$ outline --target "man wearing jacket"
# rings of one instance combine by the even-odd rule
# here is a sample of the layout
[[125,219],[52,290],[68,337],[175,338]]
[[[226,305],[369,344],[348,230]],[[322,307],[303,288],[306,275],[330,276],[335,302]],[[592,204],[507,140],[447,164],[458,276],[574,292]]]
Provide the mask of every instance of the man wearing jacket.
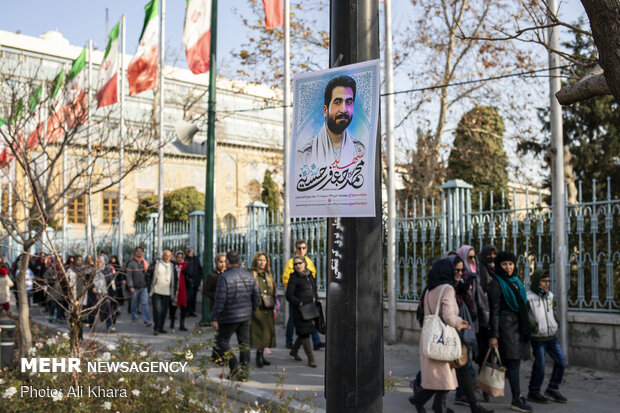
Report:
[[151,285],[150,293],[152,297],[154,328],[154,335],[164,334],[168,332],[163,329],[166,317],[170,304],[176,307],[176,299],[178,291],[179,277],[175,265],[171,262],[172,254],[171,250],[164,250],[162,254],[162,258],[149,266],[147,273],[147,278],[152,280]]
[[217,284],[215,303],[211,316],[213,328],[217,331],[216,344],[216,352],[220,358],[226,358],[225,353],[231,350],[230,339],[235,332],[238,342],[242,347],[240,351],[241,367],[234,354],[230,355],[229,364],[230,372],[229,379],[237,381],[246,381],[248,376],[247,370],[250,360],[250,324],[251,318],[257,307],[260,299],[258,284],[251,273],[242,269],[240,265],[240,258],[237,251],[229,251],[226,255],[226,262],[228,269],[219,276]]
[[[553,294],[550,290],[550,278],[548,273],[540,269],[534,272],[530,281],[530,290],[527,294],[529,318],[533,327],[532,331],[531,344],[534,356],[534,360],[529,387],[528,400],[537,403],[549,403],[551,399],[559,403],[566,403],[567,399],[558,391],[561,383],[566,365],[566,359],[556,336],[558,327],[554,314]],[[540,392],[545,373],[545,356],[546,352],[553,359],[554,365],[549,383],[544,396]]]
[[132,323],[136,323],[138,319],[138,311],[141,307],[144,325],[148,327],[152,324],[149,313],[147,281],[146,275],[149,265],[143,256],[143,249],[138,246],[135,249],[133,258],[127,263],[126,268],[127,279],[126,284],[130,294],[130,299],[131,317]]

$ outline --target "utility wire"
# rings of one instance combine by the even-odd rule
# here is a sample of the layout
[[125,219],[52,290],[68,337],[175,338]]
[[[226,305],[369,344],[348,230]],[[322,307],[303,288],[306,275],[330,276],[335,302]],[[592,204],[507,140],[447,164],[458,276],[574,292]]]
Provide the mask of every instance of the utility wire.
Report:
[[[459,86],[496,80],[513,77],[528,75],[536,73],[548,71],[554,69],[561,69],[569,67],[571,65],[564,65],[555,67],[539,69],[501,75],[478,79],[463,81],[440,85],[422,87],[388,93],[384,93],[380,94],[381,97],[391,95],[396,95],[408,93],[440,89],[448,87]],[[234,110],[217,110],[216,113],[235,113],[259,111],[284,108],[286,105],[267,106],[266,107]],[[290,105],[287,107],[291,107],[294,105]]]

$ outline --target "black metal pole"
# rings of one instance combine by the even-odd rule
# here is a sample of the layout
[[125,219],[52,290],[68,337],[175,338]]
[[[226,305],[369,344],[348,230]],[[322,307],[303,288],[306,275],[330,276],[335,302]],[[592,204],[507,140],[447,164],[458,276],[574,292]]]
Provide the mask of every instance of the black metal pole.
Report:
[[[380,131],[376,137],[375,197],[376,216],[371,218],[333,218],[328,220],[328,257],[329,267],[327,297],[327,333],[325,389],[327,413],[362,412],[382,412],[382,397],[384,393],[383,350],[383,273],[381,239],[381,158]],[[378,5],[376,0],[330,0],[330,66],[339,66],[379,58],[379,26]]]

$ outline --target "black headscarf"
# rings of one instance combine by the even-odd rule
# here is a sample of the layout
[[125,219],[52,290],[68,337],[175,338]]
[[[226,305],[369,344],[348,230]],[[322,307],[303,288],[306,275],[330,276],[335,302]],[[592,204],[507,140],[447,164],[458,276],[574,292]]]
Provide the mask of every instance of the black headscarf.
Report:
[[480,262],[487,266],[492,263],[493,263],[493,259],[489,257],[490,253],[494,250],[497,254],[497,250],[496,247],[492,244],[488,244],[483,247],[480,254]]
[[428,274],[427,289],[431,290],[440,285],[447,284],[454,286],[455,283],[454,278],[454,267],[453,258],[448,257],[443,259],[437,260],[433,265],[431,269]]
[[431,290],[440,285],[447,284],[454,286],[455,282],[454,278],[455,268],[454,262],[457,258],[460,260],[459,256],[451,255],[436,261],[435,262],[428,274],[427,280],[427,284],[420,297],[420,299],[416,313],[416,317],[421,327],[422,327],[424,315],[424,300],[427,291]]

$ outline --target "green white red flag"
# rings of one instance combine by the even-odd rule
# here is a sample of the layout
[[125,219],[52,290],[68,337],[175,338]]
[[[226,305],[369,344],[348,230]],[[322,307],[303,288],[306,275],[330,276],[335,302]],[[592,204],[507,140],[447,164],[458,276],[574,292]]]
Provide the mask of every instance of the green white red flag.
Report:
[[263,4],[265,12],[265,23],[266,29],[271,29],[285,25],[284,24],[284,16],[283,9],[282,0],[263,0]]
[[85,45],[80,54],[72,63],[71,68],[67,74],[65,88],[65,120],[68,128],[70,129],[78,126],[86,121],[87,112],[86,89],[86,56],[87,50]]
[[61,99],[62,95],[61,91],[63,90],[66,76],[64,68],[63,67],[54,80],[50,96],[50,109],[51,115],[47,121],[46,130],[46,138],[48,142],[53,142],[59,139],[63,134],[63,124],[65,117]]
[[118,82],[119,60],[119,32],[120,22],[118,22],[109,34],[109,38],[102,63],[99,72],[97,98],[98,108],[114,104],[118,102]]
[[186,0],[186,13],[183,34],[183,39],[188,65],[191,71],[195,74],[206,73],[209,69],[210,49],[211,29],[210,31],[211,15],[211,0]]
[[145,6],[145,20],[137,51],[127,70],[130,95],[134,96],[142,92],[155,88],[157,84],[158,60],[159,55],[158,50],[158,37],[159,33],[158,10],[158,0],[153,0]]

